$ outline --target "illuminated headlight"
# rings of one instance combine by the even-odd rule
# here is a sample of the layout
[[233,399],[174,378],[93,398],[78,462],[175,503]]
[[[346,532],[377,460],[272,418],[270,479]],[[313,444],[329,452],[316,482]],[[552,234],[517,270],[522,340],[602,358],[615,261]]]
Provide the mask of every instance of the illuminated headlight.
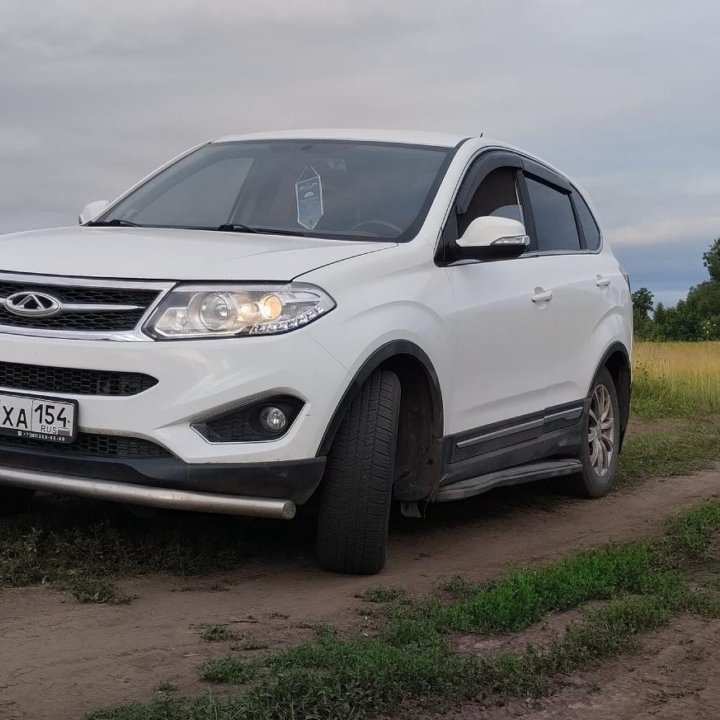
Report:
[[290,283],[281,285],[253,284],[230,286],[178,286],[163,299],[143,328],[146,333],[157,339],[201,338],[281,334],[304,326],[336,307],[333,299],[321,289],[312,285],[300,283]]

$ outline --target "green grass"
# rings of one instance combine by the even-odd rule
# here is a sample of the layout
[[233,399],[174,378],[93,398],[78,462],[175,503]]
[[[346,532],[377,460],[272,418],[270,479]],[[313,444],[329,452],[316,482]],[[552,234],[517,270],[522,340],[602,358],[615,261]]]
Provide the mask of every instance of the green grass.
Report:
[[220,658],[211,660],[204,664],[202,671],[202,679],[210,682],[219,683],[232,683],[234,684],[247,682],[253,676],[254,672],[253,666],[239,659],[232,656],[227,656]]
[[468,633],[480,634],[517,632],[538,622],[549,612],[567,610],[593,600],[606,600],[623,593],[642,594],[655,591],[660,578],[665,578],[657,573],[662,559],[653,545],[638,544],[634,545],[612,545],[582,552],[548,566],[529,567],[510,574],[487,588],[480,586],[449,605],[439,605],[438,620],[440,626]]
[[[184,514],[162,513],[150,518],[137,518],[118,506],[107,505],[97,506],[90,503],[63,499],[50,501],[40,498],[28,515],[0,519],[0,587],[16,587],[47,583],[69,590],[80,600],[86,602],[125,602],[129,599],[113,586],[116,578],[163,572],[184,577],[240,568],[254,553],[259,525],[235,518],[196,516]],[[261,539],[263,547],[271,551],[281,541],[282,531],[276,540],[271,537]]]
[[714,544],[720,530],[720,502],[709,503],[691,512],[679,514],[670,521],[664,543],[666,554],[672,557],[677,557],[702,559]]
[[199,632],[201,639],[207,642],[221,642],[238,640],[239,636],[226,624],[214,624],[210,625],[204,625],[200,627]]
[[628,436],[623,446],[615,487],[620,488],[635,485],[654,477],[665,477],[683,475],[712,467],[720,457],[720,422],[698,419],[692,423],[669,429],[653,430],[640,435]]
[[[560,677],[635,648],[643,633],[663,626],[682,610],[720,618],[720,595],[689,580],[691,567],[716,552],[720,528],[720,502],[674,518],[661,541],[607,546],[582,552],[545,566],[520,569],[489,585],[478,585],[455,579],[442,590],[453,599],[433,597],[418,602],[389,600],[385,619],[376,636],[341,637],[329,628],[320,628],[316,640],[263,657],[249,664],[231,656],[210,662],[203,669],[203,677],[214,682],[247,683],[246,688],[220,698],[208,696],[191,699],[169,698],[102,711],[91,716],[97,720],[272,720],[364,718],[393,707],[403,699],[458,700],[483,694],[526,697],[548,692]],[[452,640],[455,634],[515,633],[536,624],[552,612],[580,607],[583,616],[550,644],[495,656],[477,657],[455,653]]]
[[562,638],[552,642],[546,647],[528,647],[523,653],[508,653],[478,661],[488,691],[502,696],[531,697],[548,693],[556,677],[598,665],[602,660],[636,649],[642,633],[662,627],[678,612],[692,609],[690,597],[682,588],[671,583],[665,592],[657,595],[619,598],[600,608],[596,608],[590,613],[586,612],[583,621],[570,624]]
[[155,691],[159,693],[173,693],[178,691],[178,687],[170,680],[166,680],[161,682],[156,686]]

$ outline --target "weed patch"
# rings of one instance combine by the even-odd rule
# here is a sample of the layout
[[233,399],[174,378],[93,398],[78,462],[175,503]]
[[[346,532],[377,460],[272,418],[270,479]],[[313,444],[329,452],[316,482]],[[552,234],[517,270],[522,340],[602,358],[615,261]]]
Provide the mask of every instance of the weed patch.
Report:
[[356,594],[356,597],[366,602],[375,603],[389,603],[402,601],[406,599],[406,591],[402,588],[386,586],[378,586],[366,589],[364,592]]
[[240,637],[226,624],[214,624],[212,625],[203,625],[199,630],[200,638],[206,642],[220,642],[237,640]]
[[68,582],[68,587],[73,595],[79,602],[86,603],[93,603],[117,605],[130,603],[135,596],[122,593],[112,581],[106,578],[83,575],[70,575]]

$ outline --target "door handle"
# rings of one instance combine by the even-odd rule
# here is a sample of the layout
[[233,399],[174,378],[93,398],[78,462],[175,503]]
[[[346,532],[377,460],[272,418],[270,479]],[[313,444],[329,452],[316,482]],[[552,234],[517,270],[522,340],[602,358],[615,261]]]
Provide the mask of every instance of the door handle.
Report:
[[611,278],[603,276],[598,274],[596,277],[596,286],[599,288],[605,288],[611,285]]
[[553,297],[552,290],[545,290],[541,287],[536,287],[534,293],[531,297],[532,303],[538,303],[549,302]]

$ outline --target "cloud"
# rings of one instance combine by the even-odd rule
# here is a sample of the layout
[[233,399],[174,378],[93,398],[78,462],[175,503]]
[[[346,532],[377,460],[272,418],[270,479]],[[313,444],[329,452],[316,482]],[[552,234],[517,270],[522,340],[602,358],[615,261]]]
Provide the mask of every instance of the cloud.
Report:
[[671,0],[608,1],[578,5],[577,0],[453,1],[318,0],[314,2],[247,0],[161,0],[119,3],[96,0],[49,0],[41,4],[4,0],[0,42],[0,232],[75,221],[79,208],[91,199],[113,197],[167,158],[209,137],[253,130],[337,126],[399,127],[485,133],[527,148],[567,171],[589,190],[609,237],[621,245],[694,244],[720,234],[720,160],[715,131],[720,102],[710,70],[716,67],[720,4],[710,0],[679,4]]
[[647,247],[663,243],[677,242],[678,238],[687,237],[698,237],[713,238],[720,229],[720,213],[706,217],[684,217],[668,218],[643,224],[629,225],[614,228],[611,239],[614,245],[641,245]]

